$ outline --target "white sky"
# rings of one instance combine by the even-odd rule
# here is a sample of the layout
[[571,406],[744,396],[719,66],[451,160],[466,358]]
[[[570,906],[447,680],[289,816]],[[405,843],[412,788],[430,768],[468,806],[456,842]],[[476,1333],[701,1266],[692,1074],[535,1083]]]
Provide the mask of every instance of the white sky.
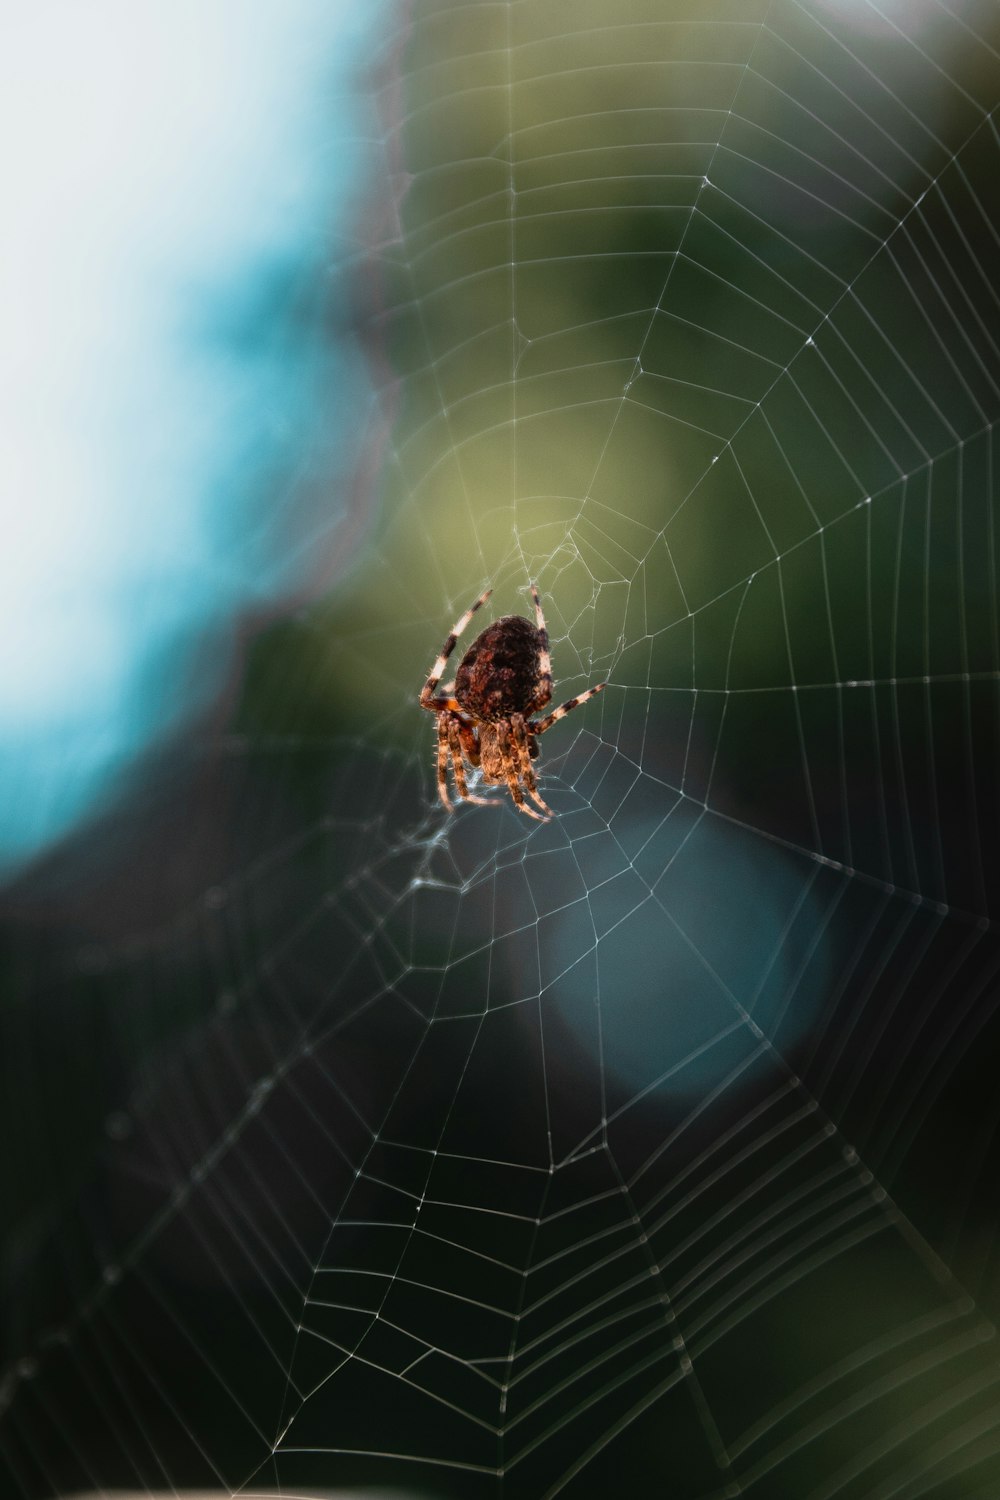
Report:
[[[240,506],[252,480],[253,432],[276,407],[295,403],[310,384],[309,350],[289,348],[273,298],[282,274],[305,276],[334,234],[357,176],[357,125],[337,102],[335,83],[359,53],[357,34],[347,43],[347,24],[359,16],[351,0],[174,0],[164,6],[130,0],[35,0],[0,23],[0,151],[2,155],[2,276],[0,280],[0,497],[4,541],[0,558],[0,809],[0,868],[68,826],[115,763],[154,737],[184,705],[160,702],[142,675],[148,662],[194,624],[237,611],[243,591],[265,592],[269,582],[239,556]],[[254,298],[261,299],[262,321],[253,322]]]

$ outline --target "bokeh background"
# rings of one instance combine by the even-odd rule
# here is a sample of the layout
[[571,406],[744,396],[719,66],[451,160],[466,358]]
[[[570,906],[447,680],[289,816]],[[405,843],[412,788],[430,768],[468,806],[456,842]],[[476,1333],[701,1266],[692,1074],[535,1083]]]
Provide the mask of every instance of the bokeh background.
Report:
[[[994,1497],[1000,1485],[997,1031],[998,632],[995,428],[999,408],[1000,22],[989,4],[850,0],[596,0],[327,7],[74,11],[44,5],[7,28],[15,235],[3,296],[16,336],[5,382],[10,480],[2,689],[4,1284],[0,1489],[21,1499],[89,1491],[385,1489],[440,1497],[669,1492],[680,1497]],[[605,680],[609,688],[541,742],[549,825],[529,823],[508,802],[446,814],[434,796],[434,726],[415,698],[452,621],[489,584],[489,617],[526,609],[532,580],[546,603],[559,701]]]

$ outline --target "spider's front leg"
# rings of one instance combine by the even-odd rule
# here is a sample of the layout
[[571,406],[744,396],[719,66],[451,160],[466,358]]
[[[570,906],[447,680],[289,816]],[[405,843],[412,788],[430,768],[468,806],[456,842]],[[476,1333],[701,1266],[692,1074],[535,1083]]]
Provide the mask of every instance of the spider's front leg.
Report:
[[439,723],[447,719],[447,734],[451,755],[453,773],[458,794],[461,799],[478,805],[489,806],[495,805],[491,800],[470,793],[466,781],[463,757],[463,751],[470,742],[475,748],[476,759],[474,764],[478,764],[479,756],[474,727],[466,724],[455,715],[442,713]]
[[438,736],[437,761],[437,787],[439,797],[446,809],[452,810],[452,804],[448,794],[447,777],[447,770],[449,747],[449,739],[447,722],[447,713],[443,711],[438,714],[437,724]]
[[[508,789],[518,811],[539,821],[548,821],[548,817],[537,812],[525,803],[521,785],[521,757],[517,748],[515,735],[505,721],[497,725],[497,735],[503,772]],[[533,800],[545,806],[535,794],[531,793]],[[524,764],[528,759],[525,754]]]
[[530,763],[531,752],[538,754],[537,748],[528,736],[525,721],[522,715],[513,715],[512,720],[512,739],[518,762],[517,767],[519,778],[534,803],[549,817],[554,816],[553,811],[544,801],[539,793],[535,776]]
[[479,768],[481,761],[479,740],[476,728],[472,725],[463,720],[458,720],[458,729],[461,747],[467,760],[472,767]]

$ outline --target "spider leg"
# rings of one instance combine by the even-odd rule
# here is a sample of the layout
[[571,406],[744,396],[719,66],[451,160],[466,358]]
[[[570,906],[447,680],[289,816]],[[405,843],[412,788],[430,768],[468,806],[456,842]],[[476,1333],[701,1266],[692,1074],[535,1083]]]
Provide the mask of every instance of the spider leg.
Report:
[[471,766],[477,768],[481,765],[481,759],[478,736],[474,726],[463,718],[458,721],[458,730],[461,746],[465,756]]
[[549,820],[525,803],[518,777],[518,773],[511,754],[511,734],[504,722],[497,725],[500,752],[507,785],[517,809],[521,812],[539,821]]
[[440,713],[438,719],[437,781],[438,794],[446,809],[452,810],[452,804],[449,797],[447,784],[448,732],[445,713]]
[[536,779],[530,763],[530,753],[525,721],[522,715],[513,715],[512,719],[513,743],[519,759],[519,776],[531,799],[549,816],[553,816],[553,810],[544,802],[538,791]]
[[525,725],[528,733],[537,737],[545,732],[572,710],[583,704],[589,699],[602,691],[608,684],[602,683],[569,700],[547,716],[542,720]]
[[459,798],[478,805],[491,806],[497,805],[493,800],[470,793],[467,785],[463,760],[463,739],[462,730],[465,726],[460,725],[456,718],[447,715],[447,736],[450,749],[453,772]]
[[532,712],[542,709],[552,698],[552,676],[548,634],[537,586],[532,582],[531,591],[534,603],[539,640],[539,680],[536,693],[528,711]]
[[456,710],[460,707],[452,698],[436,698],[434,694],[444,670],[446,664],[458,640],[475,613],[492,593],[492,589],[487,589],[471,607],[460,617],[446,641],[421,692],[419,700],[420,706],[431,711],[439,711],[445,708]]

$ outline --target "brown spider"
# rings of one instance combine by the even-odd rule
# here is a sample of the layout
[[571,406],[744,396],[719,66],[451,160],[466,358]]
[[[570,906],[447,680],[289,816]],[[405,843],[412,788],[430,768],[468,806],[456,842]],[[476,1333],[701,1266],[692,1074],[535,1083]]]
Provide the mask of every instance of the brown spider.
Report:
[[[531,584],[537,627],[521,615],[506,615],[484,629],[471,644],[457,670],[455,682],[434,696],[446,663],[471,618],[493,592],[489,589],[461,616],[448,637],[420,694],[420,706],[438,714],[437,782],[441,801],[451,810],[446,778],[449,751],[458,798],[482,805],[497,805],[468,791],[463,758],[479,769],[486,784],[507,786],[518,810],[543,822],[553,813],[540,796],[530,761],[538,756],[537,738],[565,715],[607,686],[603,683],[568,701],[541,720],[530,721],[528,717],[551,701],[552,681],[548,636],[537,588]],[[522,786],[542,813],[525,804]]]

